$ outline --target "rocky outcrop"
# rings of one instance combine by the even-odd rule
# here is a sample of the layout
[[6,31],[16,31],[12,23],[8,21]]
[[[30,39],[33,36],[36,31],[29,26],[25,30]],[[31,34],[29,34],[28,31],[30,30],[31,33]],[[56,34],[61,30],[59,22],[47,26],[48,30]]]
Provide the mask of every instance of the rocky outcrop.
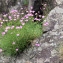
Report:
[[[58,28],[59,29],[59,27],[61,27],[62,25],[60,25],[60,26],[59,25],[55,25],[57,21],[57,24],[59,23],[60,24],[60,22],[62,23],[63,21],[62,21],[62,18],[63,16],[62,16],[62,13],[63,13],[63,7],[62,7],[63,5],[56,6],[53,10],[51,10],[47,17],[46,20],[44,20],[44,24],[45,22],[48,22],[48,25],[47,26],[43,26],[44,28],[43,28],[44,31],[48,31],[49,29],[50,31],[53,30],[55,28],[55,29]],[[59,27],[58,27],[59,26]]]
[[63,0],[56,0],[57,4],[58,5],[63,3]]
[[0,0],[0,13],[8,13],[9,12],[9,8],[12,6],[15,6],[17,1],[18,0]]
[[[19,5],[17,6],[21,5],[21,0],[0,0],[0,13],[8,13],[9,12],[9,8],[16,6],[14,5]],[[17,9],[17,8],[16,7],[16,9]]]
[[[0,0],[0,13],[8,13],[9,11],[13,9],[18,9],[19,8],[20,9],[22,6],[26,6],[23,4],[25,0]],[[46,4],[48,4],[48,7],[50,11],[53,8],[57,5],[55,4],[55,0],[47,0],[48,1],[44,0],[44,2],[43,3],[45,3],[46,2]],[[30,3],[29,6],[27,5],[28,8],[32,5],[33,6],[33,2],[34,2],[34,0],[33,1],[30,0],[30,2],[29,2]],[[30,2],[31,2],[31,3]]]

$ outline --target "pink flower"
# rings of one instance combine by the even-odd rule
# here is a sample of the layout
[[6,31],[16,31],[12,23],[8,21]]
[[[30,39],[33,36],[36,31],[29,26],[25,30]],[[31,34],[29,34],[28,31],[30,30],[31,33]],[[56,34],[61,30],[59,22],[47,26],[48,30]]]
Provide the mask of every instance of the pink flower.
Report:
[[19,12],[17,10],[13,10],[9,13],[14,13]]
[[30,8],[33,9],[33,7]]
[[40,19],[36,18],[34,20],[40,21]]
[[22,12],[21,14],[23,15],[25,13]]
[[44,4],[45,7],[47,4]]
[[37,15],[37,13],[34,14]]
[[16,34],[18,36],[21,34]]
[[12,20],[12,18],[13,17],[9,16],[9,19]]
[[0,53],[3,51],[0,47]]
[[41,17],[41,15],[38,16]]
[[4,29],[10,29],[10,26],[8,26]]
[[22,29],[22,26],[20,26],[20,29]]
[[3,24],[3,22],[0,23]]
[[16,17],[16,15],[13,16]]
[[23,17],[27,18],[30,17],[28,15],[28,14]]
[[43,8],[44,10],[46,9],[44,8]]
[[28,18],[28,16],[25,17]]
[[23,22],[20,24],[25,25],[25,23]]
[[5,32],[9,31],[7,30],[6,28]]
[[33,10],[30,10],[30,14],[32,11]]
[[22,7],[21,10],[23,9]]
[[11,43],[14,45],[15,45],[15,42]]
[[14,29],[14,26],[11,26],[11,29]]
[[2,32],[2,35],[5,35],[5,32]]
[[16,48],[16,51],[18,51],[18,48]]
[[32,16],[34,15],[30,13],[28,14],[26,15],[28,16]]
[[33,14],[35,11],[32,11]]
[[23,20],[24,18],[25,17],[20,18]]
[[45,16],[42,16],[42,18],[45,18]]
[[19,17],[19,15],[17,15],[17,20]]
[[40,46],[40,44],[36,43],[35,46]]
[[20,22],[23,22],[23,20],[20,20]]
[[46,22],[42,25],[46,26],[49,25],[49,24],[50,23]]
[[2,16],[5,17],[8,15],[6,14],[4,15]]
[[3,21],[5,21],[4,18]]
[[29,12],[27,11],[26,11],[27,13]]
[[18,26],[16,26],[16,29],[20,29],[20,27]]

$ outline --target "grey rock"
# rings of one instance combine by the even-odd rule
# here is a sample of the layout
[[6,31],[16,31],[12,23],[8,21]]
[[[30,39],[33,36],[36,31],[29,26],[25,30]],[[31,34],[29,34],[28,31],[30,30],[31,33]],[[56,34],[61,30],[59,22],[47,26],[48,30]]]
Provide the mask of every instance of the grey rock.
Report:
[[51,58],[50,59],[50,63],[59,63],[59,57],[55,56]]
[[46,48],[47,49],[43,49],[41,52],[41,57],[46,58],[50,57],[51,55],[51,51],[50,50]]
[[46,63],[50,63],[50,58],[45,58],[47,59],[43,62]]
[[38,47],[38,51],[42,51],[42,48],[40,47]]
[[[46,26],[43,26],[43,30],[46,31],[50,31],[54,29],[55,30],[60,29],[58,28],[63,27],[63,26],[59,24],[62,23],[63,17],[62,19],[63,13],[63,8],[59,8],[59,6],[56,7],[52,10],[50,12],[47,17],[44,21],[44,23],[47,22],[50,24]],[[61,22],[60,23],[60,21],[61,21]],[[53,32],[52,31],[52,33],[53,33]],[[54,33],[55,33],[55,32],[54,31]]]
[[59,63],[63,63],[63,60],[60,60]]
[[58,5],[63,3],[63,0],[56,0],[56,2]]
[[41,45],[42,48],[46,48],[50,46],[50,44],[46,42]]
[[57,51],[56,50],[52,50],[51,53],[52,58],[53,57],[57,55]]

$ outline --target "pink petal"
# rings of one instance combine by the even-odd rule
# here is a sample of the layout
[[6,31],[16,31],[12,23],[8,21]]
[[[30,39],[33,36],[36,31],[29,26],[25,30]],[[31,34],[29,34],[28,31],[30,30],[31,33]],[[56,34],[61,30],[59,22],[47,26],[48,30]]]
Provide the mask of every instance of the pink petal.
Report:
[[18,48],[15,50],[18,51]]
[[35,46],[40,46],[40,44],[36,43]]
[[0,53],[1,52],[4,50],[0,49]]

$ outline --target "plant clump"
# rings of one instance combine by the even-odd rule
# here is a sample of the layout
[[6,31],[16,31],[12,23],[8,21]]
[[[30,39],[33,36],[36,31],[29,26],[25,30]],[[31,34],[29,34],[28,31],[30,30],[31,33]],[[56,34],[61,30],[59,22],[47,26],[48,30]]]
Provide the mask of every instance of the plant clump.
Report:
[[42,34],[42,25],[41,24],[37,22],[33,22],[34,18],[33,20],[33,15],[30,13],[29,13],[25,15],[24,15],[23,11],[22,13],[18,13],[18,11],[16,10],[11,11],[9,14],[7,14],[3,15],[3,18],[0,17],[0,52],[4,52],[5,55],[9,55],[14,56],[20,53],[30,44],[30,40],[32,40],[36,38],[41,36]]

